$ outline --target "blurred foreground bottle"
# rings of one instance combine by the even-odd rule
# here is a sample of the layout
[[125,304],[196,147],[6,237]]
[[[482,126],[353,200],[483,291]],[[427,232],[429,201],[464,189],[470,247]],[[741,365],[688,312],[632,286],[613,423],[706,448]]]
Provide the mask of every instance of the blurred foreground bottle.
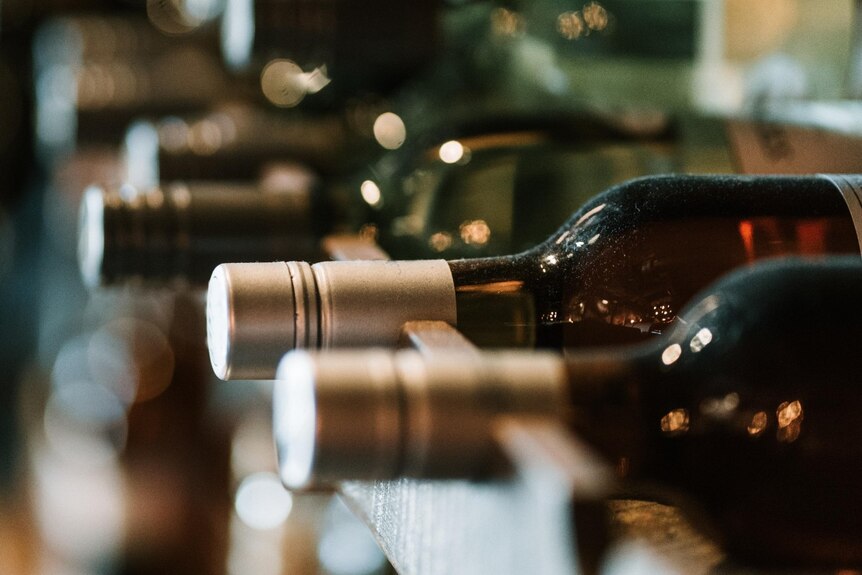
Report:
[[[516,255],[455,260],[321,262],[313,265],[303,262],[249,263],[223,264],[214,271],[207,296],[208,342],[213,369],[222,378],[271,378],[281,356],[290,349],[395,345],[403,322],[414,320],[442,320],[454,325],[479,346],[529,346],[561,348],[639,341],[668,327],[684,304],[704,286],[732,268],[769,257],[796,254],[860,253],[861,206],[856,192],[862,182],[858,176],[767,177],[727,176],[655,176],[629,181],[593,198],[543,243]],[[479,235],[488,231],[476,223],[468,233]]]
[[224,421],[214,417],[208,400],[211,380],[202,343],[203,321],[199,299],[188,293],[116,290],[91,294],[79,332],[65,340],[47,370],[46,382],[28,381],[24,391],[26,433],[31,476],[30,486],[39,538],[41,568],[78,572],[130,573],[177,572],[223,574],[226,555],[229,508],[228,434]]
[[497,417],[538,416],[564,422],[614,464],[628,488],[662,498],[673,497],[696,518],[715,528],[730,557],[772,567],[858,568],[862,563],[862,493],[856,477],[862,472],[857,407],[860,400],[854,344],[858,339],[862,313],[852,303],[862,286],[862,264],[850,257],[816,263],[796,261],[769,262],[734,274],[703,291],[681,315],[684,320],[660,338],[638,347],[567,353],[566,358],[545,353],[464,351],[441,358],[413,351],[293,352],[282,361],[275,392],[274,425],[282,479],[291,488],[308,488],[346,479],[457,478],[485,476],[495,467],[494,424]]

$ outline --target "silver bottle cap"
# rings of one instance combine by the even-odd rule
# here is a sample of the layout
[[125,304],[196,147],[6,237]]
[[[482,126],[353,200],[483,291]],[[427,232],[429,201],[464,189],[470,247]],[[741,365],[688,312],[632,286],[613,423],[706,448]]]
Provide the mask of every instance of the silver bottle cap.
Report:
[[131,280],[157,284],[181,279],[196,284],[203,284],[210,278],[213,268],[224,261],[266,261],[289,257],[299,259],[316,257],[319,253],[317,237],[310,224],[315,178],[306,168],[281,165],[271,169],[260,183],[210,182],[172,183],[145,189],[126,184],[109,187],[92,186],[85,191],[80,208],[78,253],[80,268],[85,284],[91,287],[121,283]]
[[215,269],[210,282],[207,301],[208,343],[214,372],[223,379],[273,379],[281,356],[293,349],[384,346],[395,347],[402,325],[409,320],[437,320],[456,324],[455,291],[450,269],[444,260],[418,261],[362,261],[322,262],[312,266],[303,262],[249,263],[222,264]]
[[403,476],[434,478],[457,478],[474,477],[488,471],[498,453],[492,434],[493,420],[499,416],[533,415],[559,417],[567,402],[565,368],[559,355],[538,352],[454,353],[442,359],[440,355],[425,355],[413,350],[394,352],[379,350],[315,352],[298,351],[287,354],[280,364],[274,394],[274,431],[281,478],[287,487],[297,489],[324,486],[340,480],[363,479],[387,479]]

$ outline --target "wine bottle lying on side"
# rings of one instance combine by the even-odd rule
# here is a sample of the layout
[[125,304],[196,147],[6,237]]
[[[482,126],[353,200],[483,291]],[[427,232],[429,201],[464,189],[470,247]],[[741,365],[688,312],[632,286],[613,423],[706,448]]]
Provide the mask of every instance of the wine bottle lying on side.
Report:
[[322,262],[312,265],[302,262],[221,264],[213,273],[207,297],[208,345],[215,374],[224,379],[271,379],[284,352],[296,348],[326,348],[395,345],[402,324],[411,320],[443,320],[455,326],[481,347],[534,347],[556,349],[639,342],[671,325],[681,307],[699,290],[733,268],[765,258],[789,255],[860,254],[862,176],[753,177],[747,176],[655,176],[633,180],[610,189],[589,201],[546,241],[525,252],[510,256],[455,260]]
[[[142,282],[151,286],[179,281],[205,287],[215,266],[221,263],[285,260],[319,261],[321,240],[330,235],[353,233],[375,242],[397,259],[474,257],[513,253],[543,240],[598,190],[636,175],[675,169],[668,146],[670,127],[654,131],[619,128],[607,119],[587,114],[481,116],[445,123],[415,135],[399,149],[377,154],[377,145],[359,141],[333,116],[321,118],[279,117],[253,109],[223,106],[203,116],[173,117],[156,124],[139,122],[127,132],[125,147],[129,181],[118,187],[90,187],[81,204],[79,227],[81,269],[87,284],[93,287]],[[205,154],[194,147],[194,135],[208,126],[224,126],[233,136]]]
[[791,259],[769,262],[733,273],[699,294],[668,332],[641,345],[568,352],[563,356],[547,352],[511,351],[448,353],[444,362],[416,351],[356,350],[288,353],[280,364],[274,399],[274,425],[281,476],[288,488],[304,488],[348,479],[433,478],[479,477],[487,473],[493,455],[492,424],[496,416],[541,415],[561,422],[614,463],[625,485],[677,496],[679,502],[717,528],[729,553],[763,563],[841,567],[862,566],[862,433],[857,412],[862,401],[856,347],[862,332],[862,308],[854,303],[862,287],[862,262],[851,256],[815,262]]

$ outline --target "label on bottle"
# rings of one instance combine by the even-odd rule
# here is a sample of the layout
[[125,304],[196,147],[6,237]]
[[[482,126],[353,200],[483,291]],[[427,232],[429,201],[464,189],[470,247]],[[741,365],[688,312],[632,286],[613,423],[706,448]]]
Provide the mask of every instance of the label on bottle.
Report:
[[849,210],[860,247],[860,252],[862,252],[862,176],[834,174],[822,175],[829,180],[838,188],[847,204]]

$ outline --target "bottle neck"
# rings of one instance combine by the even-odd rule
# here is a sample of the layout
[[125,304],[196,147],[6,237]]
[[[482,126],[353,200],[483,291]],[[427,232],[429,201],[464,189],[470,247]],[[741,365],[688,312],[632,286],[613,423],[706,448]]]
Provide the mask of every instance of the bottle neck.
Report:
[[315,259],[319,253],[317,242],[328,226],[316,224],[316,212],[320,211],[317,188],[301,182],[295,186],[287,185],[280,188],[265,185],[173,184],[141,192],[92,188],[87,192],[82,211],[81,241],[79,249],[81,268],[89,285],[120,283],[134,277],[157,282],[180,279],[199,285],[205,284],[215,266],[224,261],[268,261],[288,258]]
[[455,290],[457,313],[457,327],[473,342],[484,347],[532,347],[543,343],[543,334],[539,328],[542,323],[540,306],[547,302],[547,298],[541,297],[544,285],[554,285],[554,282],[537,282],[534,271],[538,257],[535,250],[516,255],[475,259],[454,260],[449,262]]
[[650,379],[647,358],[655,353],[651,344],[622,351],[618,348],[570,354],[566,356],[566,364],[570,402],[567,420],[572,430],[579,436],[591,444],[615,466],[619,475],[624,477],[637,476],[643,467],[645,454],[641,402],[643,387]]

